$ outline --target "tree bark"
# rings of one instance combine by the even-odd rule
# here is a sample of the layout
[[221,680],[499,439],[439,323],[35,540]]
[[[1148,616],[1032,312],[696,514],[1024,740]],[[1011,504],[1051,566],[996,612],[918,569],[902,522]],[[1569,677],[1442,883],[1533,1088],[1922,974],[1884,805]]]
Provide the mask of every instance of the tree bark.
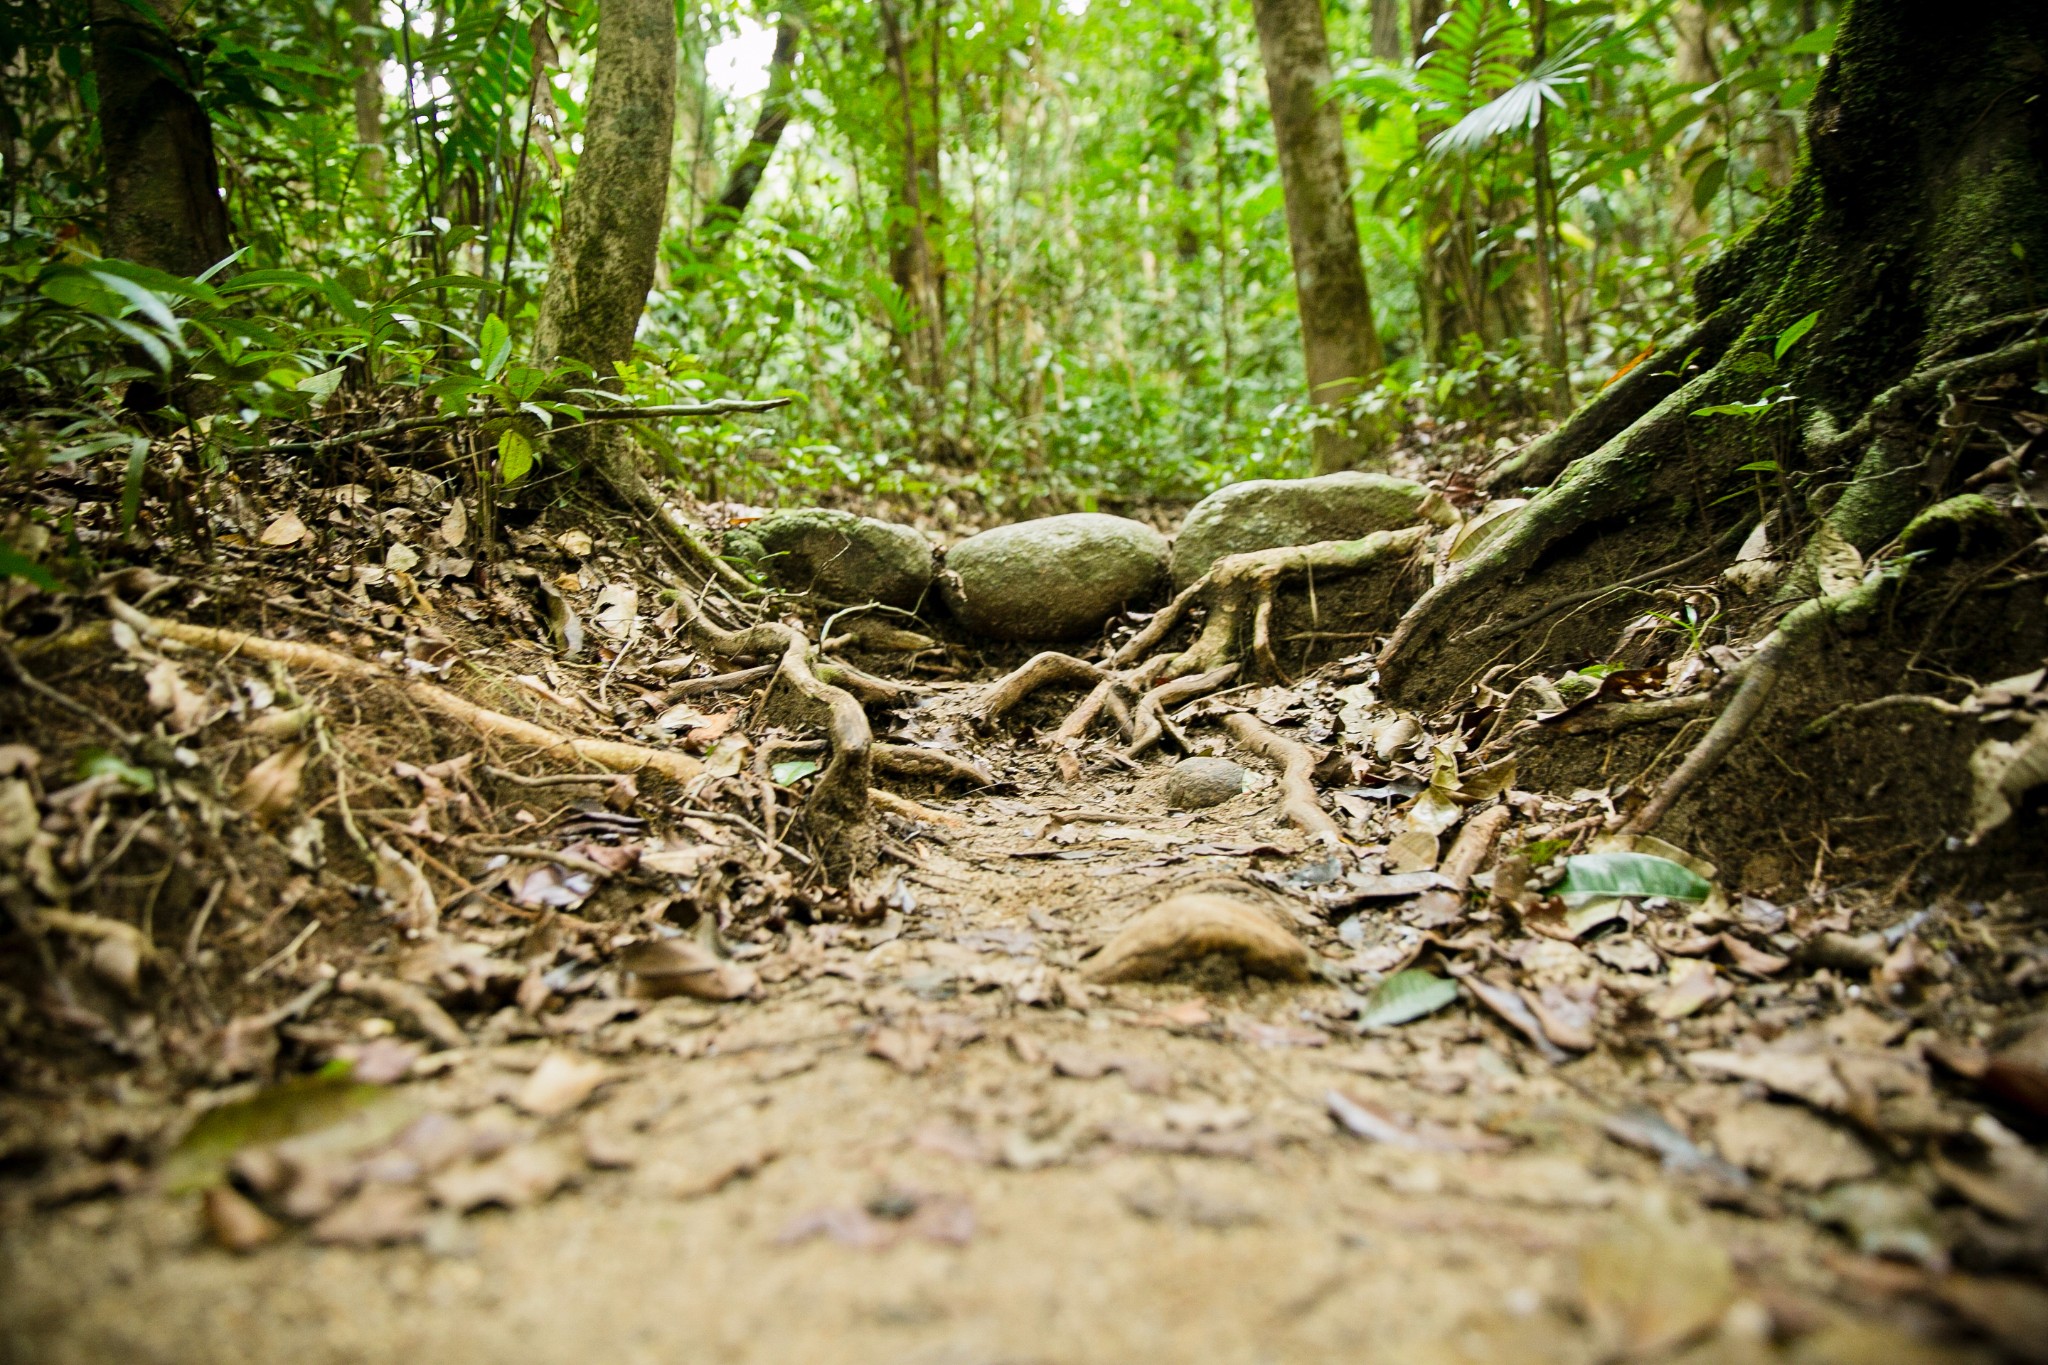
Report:
[[220,191],[218,167],[209,119],[195,97],[196,82],[176,37],[175,16],[161,0],[136,7],[119,0],[92,0],[90,11],[106,201],[101,253],[184,276],[198,275],[230,254],[230,227]]
[[[895,91],[900,138],[891,251],[891,276],[916,319],[898,335],[907,372],[939,403],[945,386],[945,282],[943,254],[936,243],[943,225],[943,201],[939,173],[937,120],[920,120],[921,97],[936,98],[936,83],[929,84],[914,69],[914,34],[906,32],[894,3],[883,0],[879,7],[885,56]],[[940,25],[932,24],[930,41],[936,45]],[[921,130],[920,122],[933,124]]]
[[785,16],[779,25],[769,71],[769,80],[750,140],[734,160],[719,197],[708,206],[697,233],[697,256],[706,265],[715,260],[740,222],[792,117],[791,96],[800,28],[794,16]]
[[1372,56],[1381,61],[1400,61],[1404,56],[1400,17],[1403,0],[1371,0],[1370,15],[1371,26],[1370,47]]
[[353,110],[358,156],[358,175],[363,195],[373,205],[375,218],[382,223],[388,191],[383,121],[384,95],[377,45],[372,34],[382,29],[375,0],[350,0],[348,9],[352,29],[350,47],[356,66],[353,88]]
[[[630,359],[638,323],[654,280],[659,239],[665,216],[675,114],[676,32],[673,0],[599,0],[597,48],[586,108],[583,148],[565,195],[536,326],[533,352],[539,361],[575,360],[591,366],[598,386],[614,385],[614,365]],[[652,500],[624,433],[575,431],[552,443],[557,451],[590,464],[629,501],[644,506]]]
[[[1383,360],[1364,272],[1344,148],[1339,107],[1324,98],[1332,74],[1321,0],[1255,0],[1254,7],[1276,138],[1297,295],[1301,334],[1311,403],[1328,409],[1346,405],[1378,376]],[[1319,473],[1367,464],[1371,437],[1346,425],[1318,428],[1313,459]]]

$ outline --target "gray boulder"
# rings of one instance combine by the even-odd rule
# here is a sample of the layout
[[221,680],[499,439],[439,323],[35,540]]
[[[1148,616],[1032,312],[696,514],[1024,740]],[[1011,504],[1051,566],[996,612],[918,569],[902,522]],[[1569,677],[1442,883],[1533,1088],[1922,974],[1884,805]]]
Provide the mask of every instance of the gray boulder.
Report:
[[935,570],[933,547],[916,529],[832,509],[802,508],[775,512],[726,536],[727,553],[753,565],[775,586],[794,592],[808,592],[835,603],[858,604],[872,601],[907,609],[917,607],[931,586]]
[[1449,508],[1421,484],[1387,475],[1351,471],[1298,480],[1254,480],[1230,485],[1202,500],[1188,514],[1173,547],[1171,568],[1175,589],[1183,588],[1202,576],[1218,558],[1230,554],[1328,541],[1357,539],[1376,531],[1397,529],[1426,521],[1448,524]]
[[1089,512],[1052,517],[995,528],[963,541],[949,552],[941,585],[950,609],[968,630],[999,640],[1065,640],[1092,636],[1122,607],[1151,600],[1165,574],[1170,549],[1165,538],[1142,522]]

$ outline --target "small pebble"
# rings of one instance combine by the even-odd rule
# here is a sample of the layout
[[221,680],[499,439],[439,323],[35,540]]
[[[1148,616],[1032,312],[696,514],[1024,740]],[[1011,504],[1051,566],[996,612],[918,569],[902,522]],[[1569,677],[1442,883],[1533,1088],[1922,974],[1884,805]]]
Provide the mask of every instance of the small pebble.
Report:
[[1248,773],[1241,766],[1227,759],[1202,757],[1193,757],[1180,761],[1163,780],[1162,791],[1170,808],[1188,810],[1203,809],[1220,804],[1240,794],[1244,789]]

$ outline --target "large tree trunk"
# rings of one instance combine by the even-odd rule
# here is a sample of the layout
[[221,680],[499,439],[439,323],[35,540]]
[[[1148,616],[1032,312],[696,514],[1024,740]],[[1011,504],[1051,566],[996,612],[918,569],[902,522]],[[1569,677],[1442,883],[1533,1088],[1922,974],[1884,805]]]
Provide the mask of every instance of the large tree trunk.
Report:
[[[1301,334],[1311,403],[1333,408],[1347,404],[1378,376],[1383,360],[1364,272],[1343,142],[1342,118],[1338,106],[1325,98],[1332,71],[1321,0],[1255,0],[1254,7],[1277,145],[1297,294]],[[1368,436],[1342,424],[1318,428],[1314,453],[1318,473],[1366,464],[1371,442]]]
[[[1786,783],[1794,761],[1742,758],[1728,784],[1702,785],[1759,723],[1784,727],[1868,690],[1919,691],[1961,673],[1989,679],[2039,661],[2042,628],[2039,591],[1979,591],[1995,569],[2024,562],[2039,526],[1965,490],[1994,484],[2013,441],[1998,415],[2037,381],[2048,350],[2048,320],[2033,264],[2048,258],[2048,8],[2030,0],[1935,8],[1910,0],[1855,0],[1807,116],[1807,155],[1787,196],[1733,248],[1698,274],[1694,329],[1577,414],[1517,472],[1572,462],[1480,550],[1409,609],[1379,658],[1383,686],[1409,706],[1466,698],[1477,681],[1505,693],[1521,678],[1627,652],[1625,626],[1648,619],[1652,592],[1676,583],[1698,603],[1705,644],[1727,643],[1721,687],[1682,715],[1714,718],[1703,739],[1674,746],[1644,774],[1630,828],[1644,830],[1673,812],[1702,831],[1723,817],[1766,829],[1800,803],[1853,803],[1864,790],[1889,792],[1867,820],[1890,820],[1961,766],[1932,758],[1884,760],[1901,741],[1889,720],[1865,736],[1882,777]],[[2003,546],[1982,570],[1947,572],[1943,556],[1965,542]]]
[[[561,224],[555,236],[533,344],[537,360],[577,360],[591,367],[600,386],[614,383],[615,365],[630,358],[637,329],[653,279],[665,213],[675,115],[676,32],[673,0],[599,0],[598,38],[580,157],[564,197]],[[554,442],[557,452],[586,462],[632,502],[644,506],[653,501],[624,433],[578,430]]]
[[793,114],[790,98],[794,83],[794,68],[800,28],[794,16],[785,16],[778,28],[776,44],[771,59],[769,78],[751,138],[735,159],[718,198],[708,206],[697,234],[696,255],[705,264],[715,261],[742,218],[755,193]]
[[[882,0],[879,10],[898,133],[895,185],[897,196],[891,223],[891,275],[914,317],[909,326],[898,331],[898,342],[908,374],[938,403],[942,403],[945,383],[946,284],[941,236],[945,211],[939,168],[936,110],[937,82],[922,72],[915,31],[907,31],[892,0]],[[934,21],[926,31],[934,62],[941,25]]]
[[208,116],[195,98],[195,81],[177,40],[174,12],[159,0],[137,6],[118,0],[91,0],[92,50],[99,101],[99,127],[107,188],[101,253],[189,277],[201,273],[231,253],[229,223],[220,192],[218,168]]

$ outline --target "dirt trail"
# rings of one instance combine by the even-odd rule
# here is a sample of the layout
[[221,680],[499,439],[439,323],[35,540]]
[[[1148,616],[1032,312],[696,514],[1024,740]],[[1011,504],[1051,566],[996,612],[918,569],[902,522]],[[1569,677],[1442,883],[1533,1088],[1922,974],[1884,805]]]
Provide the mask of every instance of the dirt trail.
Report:
[[[881,928],[794,927],[781,952],[752,959],[773,979],[760,1003],[663,1002],[574,1040],[538,1039],[473,1049],[405,1088],[423,1108],[509,1128],[574,1155],[574,1187],[527,1208],[432,1221],[422,1244],[375,1249],[288,1241],[243,1258],[209,1245],[189,1196],[91,1202],[13,1222],[5,1241],[5,1338],[20,1361],[639,1360],[1024,1362],[1601,1360],[1618,1347],[1708,1342],[1702,1359],[1761,1360],[1795,1327],[1801,1360],[1894,1362],[1978,1358],[1865,1321],[1857,1295],[1888,1295],[1892,1285],[1862,1283],[1804,1222],[1700,1211],[1648,1158],[1602,1134],[1623,1099],[1686,1088],[1653,1054],[1631,1076],[1598,1058],[1558,1074],[1486,1018],[1451,1012],[1363,1041],[1341,1020],[1355,1008],[1336,987],[1252,983],[1088,988],[1073,970],[1079,955],[1171,889],[1316,867],[1319,853],[1279,821],[1270,786],[1202,815],[1170,814],[1136,776],[1110,785],[1027,781],[1016,795],[953,803],[966,822],[920,841]],[[567,1044],[606,1058],[606,1082],[571,1113],[538,1120],[512,1107],[537,1064]],[[1369,1142],[1332,1125],[1333,1088],[1415,1129],[1399,1143]],[[1278,904],[1331,954],[1350,952],[1302,900],[1239,881],[1241,893]]]

